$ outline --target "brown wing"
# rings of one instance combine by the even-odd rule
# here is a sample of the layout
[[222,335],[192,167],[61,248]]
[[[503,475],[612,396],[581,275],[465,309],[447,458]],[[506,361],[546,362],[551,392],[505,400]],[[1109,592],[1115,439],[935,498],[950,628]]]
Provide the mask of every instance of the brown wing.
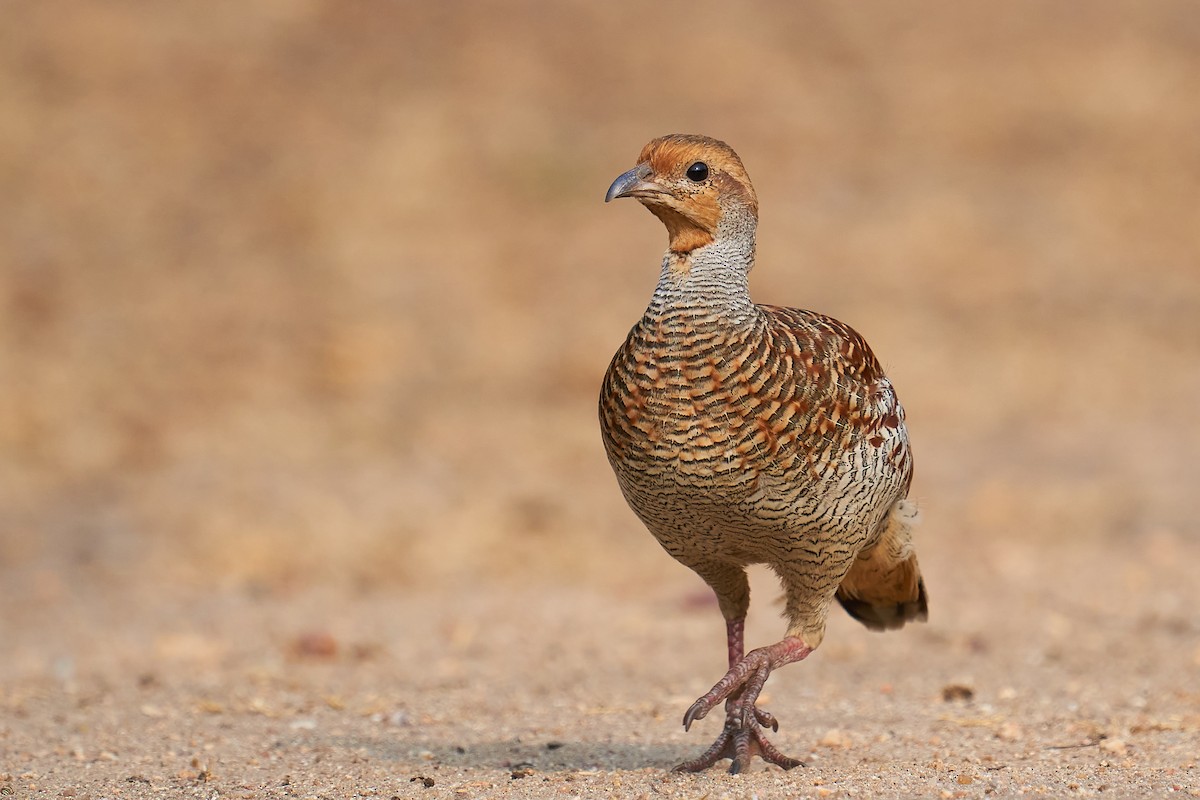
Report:
[[901,498],[906,493],[912,477],[912,459],[904,423],[904,413],[894,389],[864,338],[851,327],[831,317],[804,310],[771,306],[761,306],[771,320],[771,335],[779,340],[774,347],[784,352],[791,371],[800,373],[794,383],[805,417],[800,433],[810,444],[810,459],[816,472],[823,470],[861,439],[879,450],[880,462],[899,475],[903,487]]

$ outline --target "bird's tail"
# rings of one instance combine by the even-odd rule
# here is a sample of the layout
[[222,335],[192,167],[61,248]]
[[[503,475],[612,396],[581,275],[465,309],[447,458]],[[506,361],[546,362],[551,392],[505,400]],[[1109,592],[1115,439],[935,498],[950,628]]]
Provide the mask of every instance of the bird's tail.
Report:
[[837,599],[849,614],[870,629],[878,631],[901,628],[907,622],[928,619],[927,597],[918,562],[911,540],[911,529],[917,518],[917,508],[914,502],[902,499],[893,506],[884,522],[884,529],[875,545],[860,554],[843,580],[836,594]]

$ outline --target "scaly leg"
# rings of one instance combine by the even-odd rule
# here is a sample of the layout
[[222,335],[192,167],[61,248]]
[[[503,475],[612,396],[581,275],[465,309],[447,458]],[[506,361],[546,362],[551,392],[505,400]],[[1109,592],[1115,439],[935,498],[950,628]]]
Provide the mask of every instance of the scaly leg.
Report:
[[[727,621],[728,666],[731,670],[744,657],[744,640],[745,616],[737,619]],[[755,707],[754,712],[760,724],[764,727],[768,727],[777,732],[779,728],[779,722],[769,712]]]

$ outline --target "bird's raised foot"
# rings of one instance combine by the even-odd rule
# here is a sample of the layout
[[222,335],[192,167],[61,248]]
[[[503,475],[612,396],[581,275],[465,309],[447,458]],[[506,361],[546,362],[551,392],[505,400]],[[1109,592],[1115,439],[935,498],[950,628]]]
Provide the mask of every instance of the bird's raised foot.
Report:
[[789,637],[773,645],[753,650],[732,666],[724,676],[704,695],[695,701],[684,714],[683,723],[686,731],[697,720],[702,719],[718,704],[728,698],[736,698],[737,702],[727,707],[727,713],[732,713],[735,706],[741,716],[742,727],[749,728],[752,716],[763,725],[778,731],[778,723],[770,713],[756,709],[755,703],[771,671],[779,666],[803,659],[813,650],[796,637]]
[[737,774],[748,770],[755,755],[786,770],[805,765],[800,760],[784,755],[767,739],[759,721],[764,715],[770,719],[777,730],[777,722],[767,713],[754,708],[753,721],[744,726],[742,709],[730,709],[725,726],[713,744],[698,758],[678,764],[673,768],[672,772],[700,772],[713,766],[719,761],[726,758],[731,759],[730,774]]

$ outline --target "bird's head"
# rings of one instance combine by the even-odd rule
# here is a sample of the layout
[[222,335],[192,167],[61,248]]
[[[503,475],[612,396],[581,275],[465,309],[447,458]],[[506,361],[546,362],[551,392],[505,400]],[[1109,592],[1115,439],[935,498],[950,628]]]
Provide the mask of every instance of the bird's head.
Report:
[[605,202],[622,197],[634,197],[659,218],[668,229],[671,252],[686,254],[725,235],[753,235],[757,220],[757,198],[746,171],[734,150],[722,141],[699,135],[672,134],[651,140],[641,151],[637,165],[617,178],[607,192]]

